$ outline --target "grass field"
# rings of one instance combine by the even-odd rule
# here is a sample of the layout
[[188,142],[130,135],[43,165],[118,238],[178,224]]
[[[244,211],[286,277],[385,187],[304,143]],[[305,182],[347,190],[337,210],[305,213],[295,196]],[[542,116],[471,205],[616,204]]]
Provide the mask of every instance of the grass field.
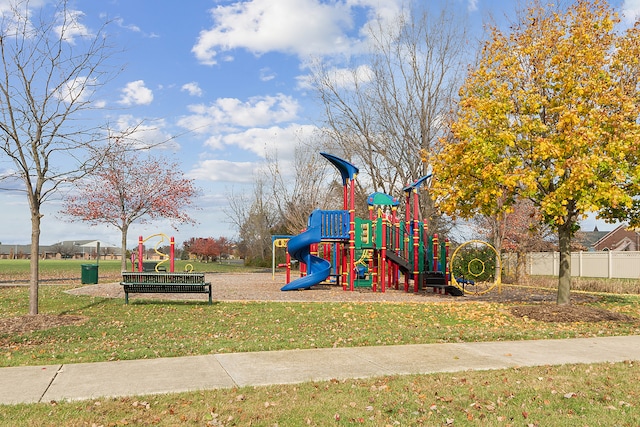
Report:
[[[271,302],[217,302],[213,304],[147,301],[143,304],[124,305],[121,299],[75,296],[63,292],[69,287],[59,285],[45,285],[40,288],[40,314],[72,315],[87,319],[81,324],[10,336],[0,337],[5,346],[0,366],[32,365],[182,356],[217,353],[309,348],[407,344],[582,337],[635,334],[640,332],[640,324],[611,322],[555,324],[514,317],[509,313],[509,304],[448,302],[428,304],[420,303],[293,303]],[[0,309],[5,317],[19,316],[28,312],[28,287],[1,289]],[[640,318],[638,299],[610,297],[603,299],[594,306]]]
[[[82,264],[96,264],[96,260],[58,260],[48,259],[40,261],[39,266],[40,277],[44,283],[51,281],[80,281]],[[252,271],[252,269],[245,267],[239,262],[233,261],[218,263],[205,263],[194,261],[175,260],[175,271],[184,271],[187,266],[193,267],[193,271],[202,272],[225,272]],[[12,260],[0,259],[0,282],[23,281],[29,281],[30,260]],[[98,265],[98,280],[119,280],[121,269],[121,264],[119,260],[99,260]],[[127,262],[127,268],[131,269],[131,263]]]
[[[379,425],[596,426],[640,426],[637,403],[640,399],[640,370],[635,362],[547,367],[324,382],[124,398],[99,399],[83,402],[55,402],[27,405],[0,406],[0,426],[10,426],[226,425],[296,426],[303,425]],[[126,306],[119,300],[66,294],[67,285],[42,285],[40,307],[42,314],[79,316],[82,324],[26,333],[0,335],[0,366],[13,366],[117,360],[263,350],[426,343],[534,339],[640,334],[640,322],[547,323],[511,316],[507,303],[326,303],[218,302],[211,306],[199,303],[151,302]],[[0,320],[28,313],[28,287],[0,287]],[[609,295],[591,305],[640,318],[640,297]],[[53,268],[54,276],[80,276],[80,263]],[[205,264],[195,269],[209,272],[216,268],[239,268]],[[7,274],[0,260],[0,271],[13,277],[26,274],[17,270]]]
[[52,427],[67,426],[268,426],[293,427],[306,426],[486,426],[490,427],[541,426],[604,426],[637,427],[640,423],[640,412],[638,408],[640,367],[632,362],[611,364],[577,365],[412,376],[384,377],[360,380],[333,381],[263,387],[251,387],[172,394],[102,399],[79,402],[54,402],[0,407],[0,426]]

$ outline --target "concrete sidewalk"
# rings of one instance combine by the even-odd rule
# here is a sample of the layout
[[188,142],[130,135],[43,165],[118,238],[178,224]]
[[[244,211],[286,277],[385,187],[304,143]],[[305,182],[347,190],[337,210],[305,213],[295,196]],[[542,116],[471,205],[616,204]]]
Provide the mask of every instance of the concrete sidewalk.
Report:
[[556,365],[578,363],[618,362],[628,360],[640,360],[640,336],[612,337],[557,340],[438,344],[322,349],[222,354],[202,356],[78,364],[0,368],[0,404],[29,403],[189,391],[207,389],[299,383],[303,382],[394,375],[496,369],[523,366]]

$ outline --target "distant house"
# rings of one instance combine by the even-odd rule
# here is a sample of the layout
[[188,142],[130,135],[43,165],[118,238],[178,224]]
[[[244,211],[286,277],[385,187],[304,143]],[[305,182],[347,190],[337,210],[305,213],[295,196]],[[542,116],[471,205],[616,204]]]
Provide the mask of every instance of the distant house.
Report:
[[603,236],[592,245],[594,251],[640,251],[640,232],[630,228],[625,224],[623,224]]
[[13,244],[15,245],[4,244],[0,244],[0,259],[28,259],[30,255],[30,245],[21,245]]
[[585,231],[581,230],[577,232],[574,239],[573,244],[572,250],[577,251],[581,250],[584,251],[597,251],[594,247],[595,244],[610,233],[612,231],[600,231],[596,225],[593,231]]
[[[98,244],[100,245],[100,256],[104,259],[120,259],[121,249],[114,245],[96,240],[77,240],[73,241],[64,241],[56,243],[52,245],[40,245],[40,259],[96,259]],[[7,245],[0,244],[0,259],[29,259],[31,245]]]
[[121,249],[115,245],[97,240],[76,240],[74,241],[62,241],[48,247],[49,248],[47,252],[55,254],[54,258],[89,259],[95,259],[97,256],[98,245],[100,250],[100,257],[110,259],[119,259],[121,251]]

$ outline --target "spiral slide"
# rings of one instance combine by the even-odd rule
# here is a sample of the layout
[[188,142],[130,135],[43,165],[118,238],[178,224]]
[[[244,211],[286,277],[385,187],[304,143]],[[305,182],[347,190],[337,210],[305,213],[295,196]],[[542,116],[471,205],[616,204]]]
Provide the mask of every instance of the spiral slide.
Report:
[[309,227],[306,231],[290,239],[288,243],[288,251],[291,256],[301,262],[307,264],[307,275],[293,281],[281,288],[282,291],[286,291],[302,289],[307,289],[326,280],[330,274],[331,266],[329,262],[321,258],[310,253],[310,245],[321,242],[321,229],[319,223],[318,225]]

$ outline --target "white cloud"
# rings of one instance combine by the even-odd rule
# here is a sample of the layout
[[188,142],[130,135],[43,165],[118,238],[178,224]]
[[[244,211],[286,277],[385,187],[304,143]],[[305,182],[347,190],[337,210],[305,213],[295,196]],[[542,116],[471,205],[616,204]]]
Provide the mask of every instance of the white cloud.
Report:
[[[371,82],[374,76],[371,68],[367,65],[361,65],[355,68],[339,68],[335,67],[328,70],[327,71],[326,77],[332,86],[339,89],[342,88],[355,88],[356,84],[360,84]],[[297,84],[300,89],[312,89],[313,87],[310,75],[303,75],[296,78],[298,83]]]
[[157,38],[160,36],[153,32],[149,32],[143,31],[143,29],[137,25],[133,24],[125,23],[124,19],[119,17],[112,20],[109,15],[104,13],[100,14],[100,18],[106,21],[111,20],[117,25],[121,28],[141,35],[147,38]]
[[640,18],[640,0],[624,0],[621,8],[623,16],[625,21],[629,23],[633,23],[636,19]]
[[25,185],[19,174],[17,170],[16,170],[11,167],[4,169],[0,169],[0,181],[2,184],[2,189],[3,195],[7,195],[13,193],[17,193],[24,196],[25,189]]
[[[118,117],[115,127],[115,132],[126,135],[123,139],[135,146],[139,148],[153,148],[177,151],[181,148],[174,137],[166,131],[167,124],[164,119],[148,120],[142,120],[130,115],[122,115]],[[132,128],[136,130],[131,132]]]
[[275,51],[297,55],[302,57],[330,55],[349,52],[361,41],[352,35],[358,33],[355,28],[354,17],[357,12],[368,10],[368,17],[388,17],[399,10],[400,0],[388,0],[382,2],[378,0],[336,0],[329,3],[318,0],[250,0],[235,2],[227,6],[220,5],[210,10],[214,23],[213,27],[200,32],[198,39],[192,50],[198,60],[206,64],[212,65],[217,63],[219,54],[226,54],[233,49],[245,49],[256,54]]
[[297,118],[300,107],[297,100],[284,94],[280,94],[273,96],[262,96],[252,97],[244,102],[236,98],[219,98],[213,104],[207,105],[200,104],[188,106],[191,114],[180,119],[178,124],[194,132],[202,134],[211,132],[232,131],[238,128],[247,128],[263,126],[275,123],[289,122]]
[[202,160],[188,174],[189,178],[208,181],[244,183],[253,183],[253,174],[256,164],[251,162],[235,162],[224,160]]
[[92,35],[90,30],[85,25],[80,22],[81,18],[84,17],[84,13],[77,10],[64,10],[64,13],[60,13],[57,18],[60,23],[54,29],[60,38],[71,44],[74,44],[77,37],[84,37]]
[[189,95],[193,96],[200,97],[204,94],[202,90],[199,86],[197,82],[191,82],[185,84],[181,87],[181,91],[185,91],[189,93]]
[[120,27],[129,30],[136,33],[141,33],[142,31],[139,26],[138,26],[134,24],[125,24],[124,19],[120,18],[117,18],[113,21]]
[[138,80],[128,83],[122,90],[122,96],[119,102],[120,103],[127,106],[134,105],[149,105],[153,100],[153,92],[145,86],[144,80]]
[[[287,176],[293,169],[292,163],[295,157],[295,148],[317,131],[317,127],[310,125],[293,125],[283,128],[277,127],[249,129],[243,132],[221,136],[212,137],[207,143],[210,147],[228,153],[232,151],[227,147],[234,147],[253,154],[263,160],[267,153],[271,156],[277,156],[282,175]],[[264,174],[265,163],[261,161],[249,162],[239,162],[217,159],[208,159],[198,162],[188,174],[190,178],[215,182],[246,184],[254,183],[256,175]]]
[[316,129],[314,125],[307,125],[291,124],[285,127],[274,126],[266,128],[252,128],[244,131],[210,138],[205,144],[214,149],[223,149],[227,146],[233,146],[245,151],[250,152],[259,157],[264,158],[267,153],[273,154],[277,153],[279,159],[289,159],[293,158],[295,148],[301,141],[306,139],[311,136]]
[[21,2],[17,3],[12,0],[0,0],[0,16],[2,17],[3,33],[4,36],[14,36],[23,33],[28,33],[34,30],[34,28],[29,18],[32,16],[32,10],[35,10],[41,7],[45,4],[46,0],[39,0],[27,2]]
[[265,82],[268,81],[273,80],[276,76],[276,75],[269,67],[265,67],[261,69],[260,70],[260,80]]
[[[285,127],[255,128],[233,134],[212,136],[206,144],[213,149],[229,153],[233,151],[228,147],[234,147],[243,151],[252,153],[256,157],[264,159],[266,154],[277,155],[281,165],[289,165],[294,158],[295,147],[308,138],[317,130],[315,126],[309,125],[292,125]],[[188,174],[190,178],[207,181],[244,184],[253,183],[255,172],[265,166],[262,162],[237,162],[219,159],[206,159],[198,162]]]
[[55,96],[62,101],[69,103],[76,102],[84,102],[92,93],[92,88],[96,86],[97,82],[95,79],[87,79],[87,77],[82,76],[66,82],[59,87],[55,93]]
[[467,9],[468,11],[473,12],[478,10],[478,0],[468,0]]

